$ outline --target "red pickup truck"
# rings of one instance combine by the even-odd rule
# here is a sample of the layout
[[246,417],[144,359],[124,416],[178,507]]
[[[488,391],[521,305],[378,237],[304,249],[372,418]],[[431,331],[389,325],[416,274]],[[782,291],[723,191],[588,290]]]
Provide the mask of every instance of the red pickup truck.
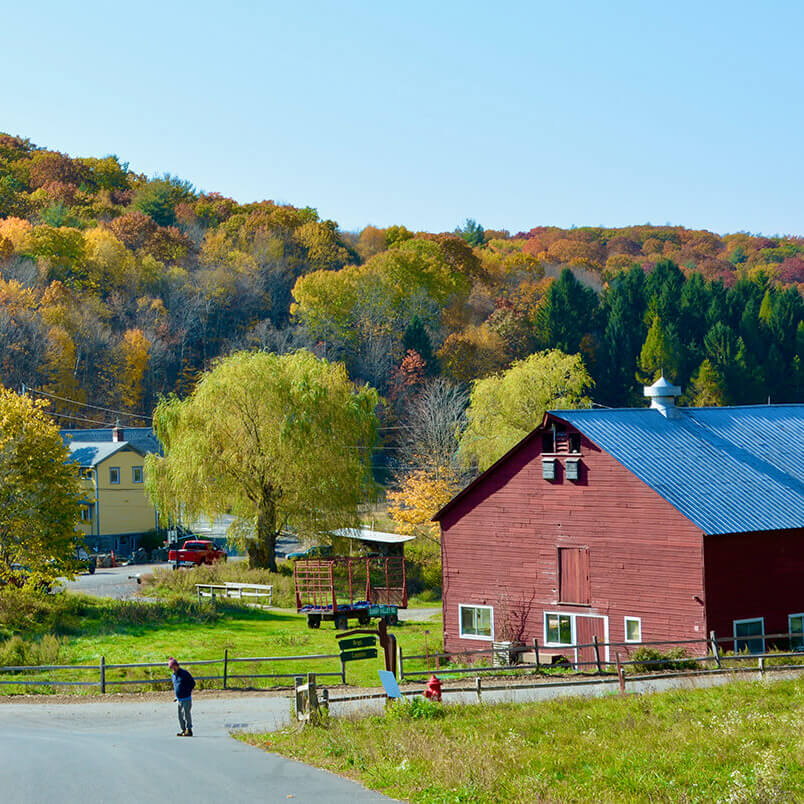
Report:
[[212,564],[219,561],[226,561],[227,557],[225,551],[218,549],[213,542],[206,540],[195,540],[185,542],[180,549],[170,549],[168,556],[168,560],[178,566],[195,566],[205,564]]

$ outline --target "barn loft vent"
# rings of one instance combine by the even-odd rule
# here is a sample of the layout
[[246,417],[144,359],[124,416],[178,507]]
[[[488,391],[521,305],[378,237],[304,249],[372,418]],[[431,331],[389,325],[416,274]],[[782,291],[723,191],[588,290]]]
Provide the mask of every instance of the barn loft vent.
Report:
[[667,418],[674,418],[677,414],[677,409],[675,403],[676,397],[680,396],[681,392],[681,388],[670,384],[662,375],[653,385],[644,387],[643,395],[651,400],[650,407],[657,410]]

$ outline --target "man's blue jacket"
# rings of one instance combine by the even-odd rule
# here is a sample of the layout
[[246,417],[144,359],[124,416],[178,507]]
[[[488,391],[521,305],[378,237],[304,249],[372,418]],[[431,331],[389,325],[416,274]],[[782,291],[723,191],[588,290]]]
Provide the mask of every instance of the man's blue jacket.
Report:
[[172,672],[172,681],[174,690],[174,694],[177,700],[184,700],[190,698],[193,689],[195,685],[195,681],[191,674],[186,670],[182,668],[178,668]]

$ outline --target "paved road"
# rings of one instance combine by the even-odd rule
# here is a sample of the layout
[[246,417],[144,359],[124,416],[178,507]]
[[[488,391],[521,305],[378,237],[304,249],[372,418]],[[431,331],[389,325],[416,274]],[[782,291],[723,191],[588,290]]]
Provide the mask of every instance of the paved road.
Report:
[[107,597],[121,599],[129,599],[137,596],[142,588],[137,581],[137,576],[152,572],[157,567],[169,567],[165,562],[158,564],[136,565],[111,568],[97,568],[94,574],[84,574],[77,576],[75,580],[66,582],[64,588],[74,591],[99,597]]
[[289,699],[265,696],[216,699],[200,697],[194,703],[195,738],[175,738],[177,727],[175,704],[157,701],[60,704],[30,704],[10,703],[0,705],[0,800],[5,804],[95,804],[99,802],[158,802],[204,804],[208,802],[314,802],[318,804],[348,804],[389,800],[352,782],[326,772],[261,751],[229,737],[230,730],[260,731],[278,728],[289,719]]

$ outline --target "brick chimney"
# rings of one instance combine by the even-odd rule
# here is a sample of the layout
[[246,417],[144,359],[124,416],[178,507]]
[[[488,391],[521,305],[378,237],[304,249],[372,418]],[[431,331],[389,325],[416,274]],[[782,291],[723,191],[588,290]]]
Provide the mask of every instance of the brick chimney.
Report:
[[117,420],[112,430],[112,441],[117,443],[118,442],[124,442],[124,437],[123,428],[121,428],[119,420]]

